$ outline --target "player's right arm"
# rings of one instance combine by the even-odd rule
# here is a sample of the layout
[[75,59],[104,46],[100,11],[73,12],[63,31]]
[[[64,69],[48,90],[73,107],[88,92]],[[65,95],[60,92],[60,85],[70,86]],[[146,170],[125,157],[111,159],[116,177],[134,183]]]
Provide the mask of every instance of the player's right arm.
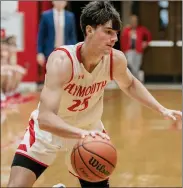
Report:
[[42,130],[50,132],[58,136],[65,137],[77,138],[81,137],[81,130],[71,126],[67,124],[57,115],[60,103],[61,95],[61,90],[62,86],[70,80],[72,73],[72,65],[69,59],[63,51],[54,51],[49,57],[48,59],[47,66],[46,65],[47,72],[45,76],[45,83],[42,91],[40,96],[40,100],[39,113],[38,118],[39,126]]
[[[49,56],[48,60],[46,68],[47,68],[47,72],[45,78],[45,83],[42,91],[40,97],[40,102],[38,118],[39,126],[41,130],[47,131],[53,134],[61,137],[74,138],[80,138],[90,134],[89,132],[82,129],[77,128],[68,124],[62,120],[62,118],[57,115],[59,108],[60,104],[60,100],[62,96],[62,89],[61,91],[62,86],[66,83],[68,83],[71,78],[72,74],[72,64],[65,52],[61,51],[55,51]],[[103,133],[102,136],[104,136]]]

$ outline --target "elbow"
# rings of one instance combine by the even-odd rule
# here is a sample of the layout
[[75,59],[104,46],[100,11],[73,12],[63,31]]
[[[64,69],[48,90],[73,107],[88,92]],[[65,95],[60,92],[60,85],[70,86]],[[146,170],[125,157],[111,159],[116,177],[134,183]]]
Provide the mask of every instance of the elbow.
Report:
[[38,119],[39,128],[45,131],[47,131],[50,127],[51,126],[53,117],[52,118],[53,114],[51,111],[43,111],[45,112],[40,112],[38,115],[37,121]]
[[128,90],[132,88],[134,85],[134,83],[136,79],[133,75],[131,80],[132,81],[130,81],[128,86],[127,87]]
[[131,80],[128,84],[127,86],[126,84],[125,90],[128,94],[129,93],[136,88],[136,83],[139,82],[138,79],[137,79],[133,76]]
[[43,130],[45,129],[45,124],[47,121],[46,115],[43,113],[39,113],[37,120],[38,120],[39,128]]

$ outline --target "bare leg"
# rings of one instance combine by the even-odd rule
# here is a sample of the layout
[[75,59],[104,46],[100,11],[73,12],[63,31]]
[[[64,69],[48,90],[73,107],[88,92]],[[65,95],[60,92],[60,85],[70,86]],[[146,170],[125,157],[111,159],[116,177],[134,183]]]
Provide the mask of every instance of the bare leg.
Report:
[[13,166],[11,170],[10,177],[7,187],[32,187],[36,180],[36,175],[30,170],[26,168],[18,166]]

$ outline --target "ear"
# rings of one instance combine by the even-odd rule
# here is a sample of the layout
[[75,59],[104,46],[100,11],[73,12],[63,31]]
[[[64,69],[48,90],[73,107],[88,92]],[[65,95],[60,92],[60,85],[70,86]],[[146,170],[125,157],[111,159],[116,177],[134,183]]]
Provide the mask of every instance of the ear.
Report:
[[93,34],[94,30],[92,26],[88,25],[86,27],[86,32],[87,36],[91,34]]

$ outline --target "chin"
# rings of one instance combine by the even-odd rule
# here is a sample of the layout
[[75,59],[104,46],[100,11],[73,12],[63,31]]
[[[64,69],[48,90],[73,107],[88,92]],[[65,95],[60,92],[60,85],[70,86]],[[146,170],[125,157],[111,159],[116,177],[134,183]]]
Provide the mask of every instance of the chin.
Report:
[[104,55],[106,55],[110,54],[110,53],[112,49],[113,48],[109,49],[108,49],[104,51]]

